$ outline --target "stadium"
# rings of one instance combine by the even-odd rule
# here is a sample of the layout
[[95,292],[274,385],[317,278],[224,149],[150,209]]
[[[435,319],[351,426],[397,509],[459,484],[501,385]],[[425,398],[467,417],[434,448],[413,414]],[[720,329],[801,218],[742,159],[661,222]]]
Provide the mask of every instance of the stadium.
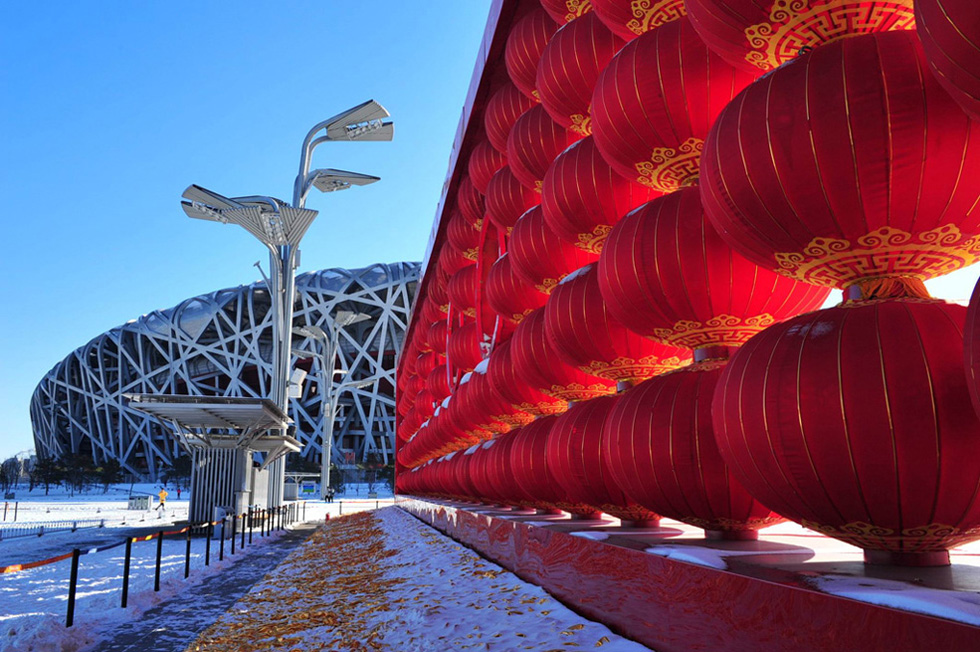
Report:
[[[96,464],[115,458],[125,471],[153,482],[183,453],[176,438],[154,418],[126,406],[125,394],[176,394],[196,396],[263,397],[269,394],[272,342],[271,301],[264,281],[190,298],[172,308],[154,311],[101,334],[68,355],[45,375],[33,394],[30,409],[36,447],[40,456],[57,458],[69,453],[90,456]],[[329,332],[338,313],[359,315],[359,321],[338,329],[339,345],[335,368],[343,375],[334,424],[332,458],[339,467],[371,461],[387,464],[393,462],[395,357],[403,339],[419,274],[419,263],[376,264],[356,270],[329,269],[298,275],[293,328],[314,326]],[[321,386],[325,365],[320,343],[311,334],[293,337],[293,367],[308,373],[289,405],[303,459],[319,464],[324,420]]]

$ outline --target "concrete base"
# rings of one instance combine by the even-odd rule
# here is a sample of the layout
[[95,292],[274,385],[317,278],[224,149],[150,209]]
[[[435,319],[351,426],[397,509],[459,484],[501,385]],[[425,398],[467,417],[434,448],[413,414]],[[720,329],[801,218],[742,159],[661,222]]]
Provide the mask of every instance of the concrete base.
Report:
[[[614,518],[599,522],[519,514],[487,507],[411,499],[398,504],[410,513],[531,582],[541,586],[578,612],[660,652],[702,650],[716,652],[727,650],[759,652],[932,650],[938,652],[980,649],[980,568],[973,553],[964,553],[965,564],[943,569],[887,568],[863,565],[860,550],[791,524],[775,527],[786,533],[770,537],[764,529],[761,541],[706,540],[702,531],[664,518],[658,529],[621,528]],[[910,605],[907,611],[859,601],[860,587],[868,587],[870,600]],[[964,622],[913,612],[913,608],[956,618]],[[847,586],[836,595],[832,591],[838,586]]]

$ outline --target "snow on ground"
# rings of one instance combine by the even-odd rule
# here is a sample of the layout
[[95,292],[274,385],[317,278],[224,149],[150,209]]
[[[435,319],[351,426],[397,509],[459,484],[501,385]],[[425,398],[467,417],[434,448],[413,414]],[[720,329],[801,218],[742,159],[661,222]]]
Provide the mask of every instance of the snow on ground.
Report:
[[189,649],[205,652],[246,652],[254,650],[341,650],[345,652],[384,650],[407,652],[428,650],[547,651],[600,648],[617,652],[636,652],[649,649],[613,634],[607,627],[580,617],[538,587],[525,582],[395,507],[334,520],[316,533],[203,634]]
[[[183,580],[186,535],[164,538],[161,571],[161,592],[153,592],[156,540],[133,543],[128,608],[122,609],[120,605],[125,546],[80,556],[74,627],[65,627],[71,559],[40,567],[0,575],[0,652],[71,652],[89,646],[118,623],[138,618],[145,610],[177,594],[189,583],[194,584],[247,556],[251,546],[230,555],[230,543],[226,541],[224,562],[218,562],[220,527],[216,529],[211,551],[211,566],[204,567],[205,537],[192,537],[191,578]],[[31,522],[89,519],[105,514],[106,527],[0,540],[0,566],[38,561],[68,553],[75,547],[86,550],[124,541],[126,537],[176,529],[174,521],[187,518],[187,492],[182,492],[182,501],[167,500],[167,513],[127,511],[129,484],[103,495],[101,488],[87,494],[71,496],[68,492],[52,490],[46,497],[42,488],[33,492],[18,491],[18,524],[22,524],[22,516],[29,513]],[[327,513],[336,516],[392,503],[392,499],[350,500],[343,498],[332,503],[310,502],[298,512],[309,521],[323,522]],[[160,490],[157,485],[136,486],[134,493]],[[253,533],[253,545],[264,545],[269,539]]]

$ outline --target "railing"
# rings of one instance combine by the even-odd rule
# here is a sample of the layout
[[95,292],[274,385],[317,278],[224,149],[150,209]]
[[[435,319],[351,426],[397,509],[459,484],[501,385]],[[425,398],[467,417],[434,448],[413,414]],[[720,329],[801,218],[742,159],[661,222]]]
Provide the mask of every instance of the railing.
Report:
[[[137,537],[129,537],[113,543],[85,550],[76,548],[70,552],[46,559],[22,564],[0,566],[0,575],[28,570],[71,559],[71,566],[67,604],[66,627],[73,626],[79,567],[79,560],[82,555],[99,553],[125,545],[126,549],[123,564],[123,577],[121,589],[121,607],[127,608],[132,550],[133,544],[157,539],[154,575],[154,590],[159,592],[163,541],[165,537],[184,535],[186,542],[184,569],[184,579],[188,578],[190,573],[191,545],[192,530],[203,534],[206,538],[204,566],[210,566],[211,554],[216,527],[220,529],[218,537],[218,558],[223,561],[227,541],[232,555],[236,554],[236,545],[242,551],[246,546],[246,541],[251,544],[255,535],[266,536],[274,531],[283,530],[294,522],[305,520],[306,503],[302,502],[269,509],[249,508],[248,512],[235,516],[228,516],[216,521],[189,524],[180,529],[169,531],[161,530],[153,534]],[[72,524],[76,527],[81,521],[61,521],[36,525],[47,532],[54,523]],[[3,530],[21,530],[23,526]]]

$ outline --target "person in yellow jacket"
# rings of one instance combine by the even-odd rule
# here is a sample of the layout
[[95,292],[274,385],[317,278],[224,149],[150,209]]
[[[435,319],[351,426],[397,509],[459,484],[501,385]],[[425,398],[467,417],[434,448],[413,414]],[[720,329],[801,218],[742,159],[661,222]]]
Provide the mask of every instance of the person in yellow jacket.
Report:
[[159,508],[164,508],[166,500],[169,494],[162,486],[158,494],[159,502]]

